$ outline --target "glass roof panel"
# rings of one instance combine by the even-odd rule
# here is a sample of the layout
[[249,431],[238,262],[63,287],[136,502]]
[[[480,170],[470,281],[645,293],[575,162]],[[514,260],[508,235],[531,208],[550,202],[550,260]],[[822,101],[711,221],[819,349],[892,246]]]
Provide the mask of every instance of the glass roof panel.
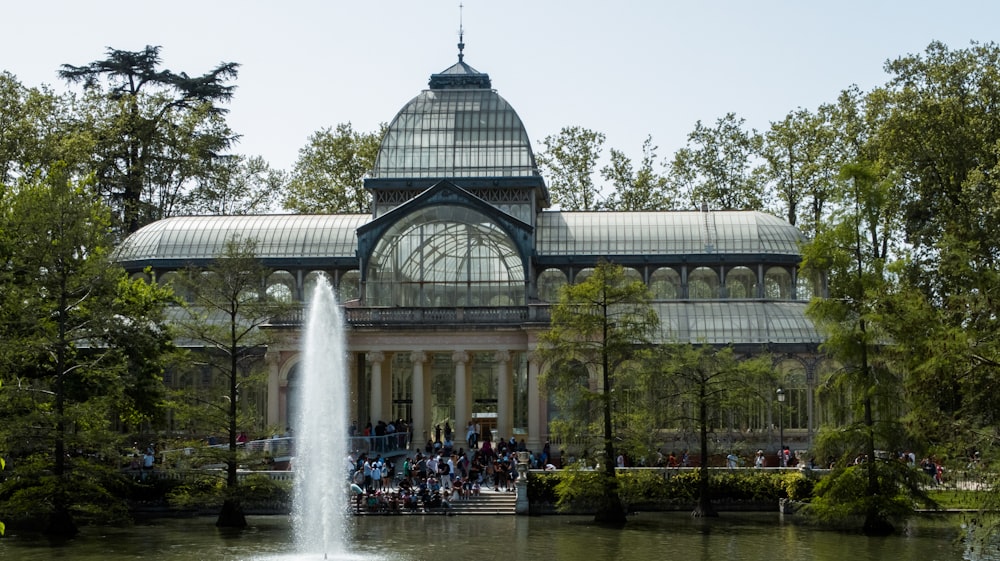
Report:
[[665,343],[674,342],[698,344],[703,342],[709,344],[764,344],[821,343],[822,339],[812,323],[805,315],[806,302],[669,301],[665,302],[655,302],[653,305],[660,317],[661,327],[659,342]]
[[352,258],[356,255],[357,244],[356,229],[371,219],[369,214],[357,215],[280,215],[175,217],[159,221],[144,227],[130,236],[116,249],[114,257],[117,262],[154,261],[159,259],[186,260],[209,259],[222,253],[226,242],[234,237],[257,240],[257,255],[262,258],[340,257]]
[[720,253],[727,254],[776,254],[799,255],[802,235],[795,227],[774,216],[758,212],[714,211],[638,212],[573,212],[548,211],[538,214],[536,250],[539,256],[588,255],[690,254]]
[[405,106],[392,121],[380,147],[372,178],[521,177],[538,175],[536,164],[524,126],[512,107],[494,91],[489,89],[425,90]]

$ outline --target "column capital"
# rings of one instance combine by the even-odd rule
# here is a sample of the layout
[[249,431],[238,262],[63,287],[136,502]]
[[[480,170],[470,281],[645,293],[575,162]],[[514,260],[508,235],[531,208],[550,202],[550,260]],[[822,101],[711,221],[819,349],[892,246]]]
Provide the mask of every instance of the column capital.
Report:
[[423,351],[412,351],[410,354],[410,359],[412,363],[417,364],[422,364],[427,362],[428,358],[427,353]]
[[528,352],[527,355],[527,360],[531,363],[536,365],[540,365],[543,360],[543,356],[540,350],[535,349]]
[[500,351],[496,351],[494,354],[494,358],[497,362],[502,363],[507,363],[511,361],[512,357],[512,352],[505,350]]
[[469,362],[470,358],[470,354],[465,351],[455,351],[452,355],[452,360],[456,363],[460,363],[464,364]]
[[366,354],[366,358],[369,362],[378,363],[384,362],[385,358],[385,353],[381,351],[372,351],[367,353]]

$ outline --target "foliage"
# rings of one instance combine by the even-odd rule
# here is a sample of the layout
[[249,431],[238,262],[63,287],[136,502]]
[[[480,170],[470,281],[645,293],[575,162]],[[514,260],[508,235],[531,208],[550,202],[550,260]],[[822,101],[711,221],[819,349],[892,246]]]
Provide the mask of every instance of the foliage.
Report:
[[714,514],[710,497],[708,465],[709,451],[709,433],[715,420],[722,417],[723,411],[734,411],[760,402],[764,397],[754,391],[761,381],[771,378],[770,358],[766,355],[740,360],[730,347],[719,349],[709,345],[674,344],[659,346],[653,353],[654,370],[657,374],[658,387],[650,388],[650,392],[661,406],[661,427],[678,420],[696,428],[699,436],[699,501],[696,513],[709,517]]
[[[22,526],[34,526],[45,530],[59,509],[67,508],[75,521],[103,524],[120,523],[128,519],[127,505],[124,499],[126,486],[116,465],[110,465],[99,458],[85,455],[74,455],[68,459],[64,477],[57,476],[51,469],[51,458],[43,452],[18,458],[14,464],[11,474],[0,483],[0,502],[8,522]],[[67,505],[60,504],[58,497],[69,494],[72,498]]]
[[784,217],[791,225],[797,225],[809,239],[824,218],[836,172],[832,160],[833,132],[822,113],[814,113],[801,108],[787,114],[781,121],[772,122],[770,128],[762,135],[761,156],[764,163],[757,169],[761,177],[770,187],[769,191],[784,205]]
[[[628,277],[621,266],[603,262],[594,269],[592,274],[581,283],[564,287],[558,303],[553,307],[550,328],[540,336],[542,355],[550,365],[541,382],[549,387],[564,418],[563,430],[571,426],[585,434],[600,435],[602,443],[606,505],[609,511],[616,510],[617,494],[615,490],[615,439],[629,430],[643,429],[627,421],[636,414],[628,410],[629,403],[626,387],[640,388],[644,371],[640,360],[651,344],[650,338],[659,325],[658,317],[650,305],[649,289],[639,280]],[[590,384],[589,372],[598,379],[595,385]]]
[[166,496],[168,504],[172,507],[187,510],[199,510],[220,509],[222,505],[226,486],[224,477],[208,472],[201,472],[188,478],[168,492]]
[[705,126],[700,120],[696,122],[694,131],[688,134],[687,145],[676,152],[671,165],[671,177],[678,191],[685,193],[695,207],[705,204],[726,210],[762,210],[766,207],[765,193],[759,180],[753,172],[755,157],[759,153],[762,142],[760,135],[753,129],[745,130],[745,120],[731,112],[717,120],[714,126]]
[[[748,503],[777,505],[779,500],[786,497],[809,501],[815,482],[799,473],[776,472],[744,469],[735,471],[713,472],[709,479],[710,495],[713,501],[728,504]],[[633,508],[658,509],[689,508],[698,502],[701,477],[697,470],[628,469],[617,472],[619,494],[623,503]],[[578,465],[557,472],[533,473],[529,479],[529,496],[532,504],[537,502],[555,505],[560,510],[566,512],[592,511],[598,507],[602,498],[601,473]]]
[[[227,111],[218,105],[232,98],[235,86],[225,83],[237,77],[239,64],[223,63],[204,75],[193,77],[161,68],[160,46],[147,46],[144,50],[132,52],[107,48],[107,58],[81,66],[63,65],[59,75],[70,83],[82,83],[87,91],[97,93],[88,98],[92,115],[89,125],[95,127],[97,141],[93,155],[98,191],[114,212],[114,225],[124,233],[132,233],[146,223],[168,216],[190,178],[206,176],[206,169],[236,138],[220,118]],[[100,88],[105,81],[107,90]]]
[[381,142],[388,128],[384,123],[378,131],[369,133],[355,132],[349,122],[336,125],[335,131],[328,128],[313,133],[305,147],[300,150],[287,187],[287,194],[283,204],[286,209],[301,213],[370,213],[371,196],[364,188],[364,179],[373,170]]
[[[261,287],[269,272],[256,256],[256,241],[251,239],[230,239],[224,250],[208,267],[187,269],[177,282],[183,294],[189,296],[190,304],[182,308],[175,321],[179,336],[199,343],[200,349],[191,355],[197,373],[205,372],[214,380],[205,391],[185,392],[177,406],[203,416],[201,421],[212,423],[210,432],[223,431],[228,437],[228,448],[226,452],[226,484],[228,496],[223,508],[223,513],[238,511],[237,480],[238,456],[237,437],[241,427],[259,426],[259,412],[254,409],[255,392],[265,374],[262,365],[263,354],[271,339],[270,332],[260,329],[274,317],[284,314],[291,306],[262,291]],[[240,512],[232,525],[243,526],[245,522]]]
[[[930,508],[935,506],[922,487],[927,483],[923,473],[903,462],[878,460],[836,469],[815,486],[812,512],[822,520],[841,522],[856,517],[868,519],[874,512],[877,519],[892,520],[912,515],[915,500]],[[870,482],[873,471],[877,485],[873,493]]]
[[227,156],[218,158],[207,165],[204,175],[198,179],[195,187],[183,197],[181,211],[190,214],[230,215],[264,214],[274,211],[279,195],[285,188],[286,181],[284,172],[273,169],[262,157]]
[[578,126],[565,127],[556,135],[548,136],[543,140],[544,150],[536,156],[543,175],[547,178],[549,189],[553,203],[565,211],[585,211],[601,209],[600,191],[594,182],[594,174],[597,170],[605,138],[604,134]]
[[656,159],[657,147],[652,144],[652,137],[648,136],[644,141],[642,147],[643,158],[639,170],[634,170],[632,162],[624,153],[616,149],[611,149],[610,163],[601,169],[601,176],[609,182],[612,189],[605,204],[606,209],[614,211],[661,211],[674,208],[676,204],[666,176],[657,173],[652,169]]
[[[7,382],[0,394],[0,413],[10,421],[0,430],[5,448],[14,459],[13,475],[25,486],[18,496],[45,496],[51,518],[49,532],[74,534],[73,512],[87,511],[98,493],[89,491],[84,482],[102,486],[108,479],[91,477],[88,462],[70,455],[118,459],[111,430],[113,420],[140,423],[154,418],[163,357],[170,349],[170,339],[161,316],[170,293],[132,279],[109,261],[108,209],[95,200],[87,185],[69,181],[66,166],[57,165],[36,182],[20,182],[6,193],[0,223],[0,323],[0,377]],[[51,459],[46,469],[36,468],[42,453]],[[73,469],[88,470],[77,475]]]

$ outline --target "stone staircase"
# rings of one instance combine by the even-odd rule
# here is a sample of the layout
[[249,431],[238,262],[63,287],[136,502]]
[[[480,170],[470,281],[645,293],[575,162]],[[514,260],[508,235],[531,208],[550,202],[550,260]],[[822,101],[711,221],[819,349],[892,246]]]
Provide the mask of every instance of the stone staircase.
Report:
[[480,495],[451,502],[451,514],[458,515],[511,515],[515,514],[517,497],[515,492],[496,492],[483,490]]

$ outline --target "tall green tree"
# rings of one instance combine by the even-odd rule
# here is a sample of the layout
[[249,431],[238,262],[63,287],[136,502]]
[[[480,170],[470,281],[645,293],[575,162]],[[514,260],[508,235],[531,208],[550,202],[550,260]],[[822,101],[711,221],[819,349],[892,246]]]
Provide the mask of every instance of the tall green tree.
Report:
[[634,169],[632,161],[622,152],[616,149],[610,149],[610,163],[601,169],[601,175],[609,183],[612,190],[607,199],[606,209],[616,211],[664,211],[675,207],[674,195],[669,189],[669,182],[667,177],[655,171],[657,146],[653,145],[651,135],[644,140],[642,147],[643,157],[638,169]]
[[543,174],[547,179],[552,200],[563,210],[572,211],[582,211],[599,210],[603,207],[599,188],[594,181],[594,176],[597,171],[605,140],[605,134],[578,126],[565,127],[556,135],[547,136],[543,141],[544,150],[536,156]]
[[108,48],[106,59],[79,66],[64,64],[59,75],[70,83],[82,83],[87,91],[96,93],[89,99],[99,127],[94,166],[98,190],[115,212],[116,229],[127,235],[147,223],[168,216],[175,194],[187,184],[186,180],[201,173],[200,166],[217,158],[237,139],[220,118],[228,111],[219,104],[231,100],[235,87],[227,82],[236,78],[239,64],[223,63],[204,75],[193,77],[161,68],[160,46],[148,46],[140,51],[126,51]]
[[709,435],[715,426],[723,426],[723,416],[749,404],[749,400],[762,398],[754,393],[761,380],[773,378],[769,356],[763,355],[748,359],[739,359],[731,348],[716,348],[710,345],[671,344],[659,346],[653,354],[652,368],[655,372],[659,387],[652,390],[660,397],[660,409],[673,409],[663,414],[690,424],[697,428],[699,439],[699,474],[698,499],[692,515],[700,517],[714,517],[718,515],[711,501],[708,465],[711,451]]
[[3,214],[0,218],[0,379],[7,381],[0,395],[1,416],[6,419],[3,429],[4,447],[14,459],[14,477],[6,479],[0,488],[5,514],[46,519],[45,532],[55,535],[74,535],[78,517],[92,518],[124,513],[123,495],[116,493],[118,457],[111,425],[116,419],[137,424],[154,417],[161,373],[160,357],[170,349],[170,337],[161,317],[170,296],[168,292],[129,277],[109,260],[108,211],[85,185],[73,182],[64,168],[51,169],[41,182],[19,182],[2,199]]
[[311,135],[306,146],[299,150],[299,155],[292,172],[287,194],[283,204],[286,209],[301,213],[366,213],[371,211],[371,196],[364,188],[364,178],[373,170],[381,142],[388,127],[383,123],[378,131],[367,133],[354,131],[350,122],[338,124],[334,130],[326,128]]
[[[621,419],[628,405],[621,390],[642,374],[641,357],[651,344],[651,338],[659,327],[659,320],[651,305],[649,290],[642,281],[627,276],[621,266],[602,261],[587,279],[578,284],[566,286],[561,292],[559,302],[552,308],[551,327],[541,337],[543,355],[550,364],[543,381],[553,392],[569,422],[579,427],[586,427],[587,434],[600,435],[603,452],[601,485],[602,499],[594,520],[603,523],[624,525],[626,513],[619,494],[616,476],[616,439],[622,427],[616,427],[615,418]],[[581,384],[581,366],[583,373],[593,373],[597,382],[591,386],[589,377]]]
[[803,108],[789,113],[782,121],[773,122],[763,136],[761,156],[764,162],[759,169],[763,179],[783,207],[783,215],[790,224],[796,225],[810,238],[825,214],[835,176],[834,167],[828,157],[833,135],[823,115],[813,113]]
[[256,256],[256,239],[230,239],[223,250],[208,267],[188,269],[177,281],[180,290],[191,302],[176,315],[175,326],[179,336],[198,343],[201,347],[191,356],[199,372],[208,372],[213,381],[209,386],[209,395],[189,396],[228,437],[228,448],[225,455],[227,493],[216,525],[224,527],[244,527],[246,523],[240,500],[237,472],[239,457],[237,438],[241,428],[257,424],[260,412],[254,410],[254,392],[264,369],[263,354],[271,340],[270,332],[262,328],[274,317],[285,313],[289,306],[263,292],[263,284],[269,272]]
[[729,210],[764,210],[766,206],[765,194],[760,181],[754,171],[756,159],[760,152],[762,141],[756,130],[746,128],[745,119],[739,118],[732,112],[717,120],[713,126],[706,126],[699,120],[688,137],[686,146],[677,151],[671,164],[671,176],[679,191],[684,192],[696,207],[704,203],[719,208]]
[[898,184],[872,164],[845,165],[838,192],[839,208],[828,225],[820,229],[815,238],[805,249],[803,267],[807,270],[825,270],[828,276],[829,298],[813,300],[806,311],[826,338],[821,348],[844,366],[832,382],[839,385],[844,393],[854,396],[855,423],[837,430],[820,432],[819,449],[837,449],[848,457],[863,456],[866,460],[860,467],[834,474],[834,481],[843,475],[845,483],[856,479],[858,470],[864,471],[864,494],[853,498],[849,504],[841,503],[845,495],[836,493],[838,485],[828,484],[830,496],[821,496],[820,505],[829,500],[838,506],[828,512],[857,514],[864,517],[863,529],[868,533],[878,534],[892,531],[891,519],[900,514],[900,472],[877,456],[876,450],[895,450],[904,445],[901,423],[902,383],[897,365],[893,364],[887,327],[886,303],[891,297],[896,282],[889,264],[902,253],[898,243],[901,226],[898,208],[900,197]]

